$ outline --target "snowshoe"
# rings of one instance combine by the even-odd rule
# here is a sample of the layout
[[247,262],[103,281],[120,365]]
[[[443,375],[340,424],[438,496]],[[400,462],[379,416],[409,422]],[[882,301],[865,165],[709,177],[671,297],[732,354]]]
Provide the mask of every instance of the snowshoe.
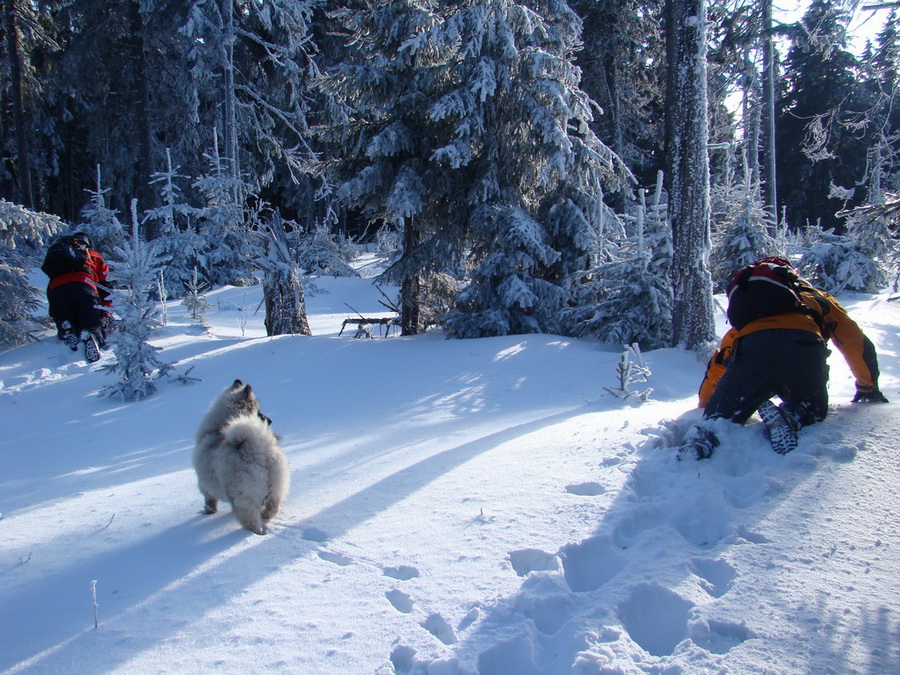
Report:
[[774,451],[783,455],[789,453],[797,447],[799,425],[790,413],[784,410],[770,401],[765,401],[758,409],[758,413],[764,422],[766,435]]
[[679,449],[676,457],[680,461],[691,459],[696,460],[707,459],[712,456],[714,448],[719,445],[719,440],[712,431],[695,425],[688,433],[683,444]]
[[73,330],[71,325],[68,321],[64,321],[60,326],[60,338],[69,349],[76,352],[78,349],[79,341],[78,337]]
[[81,339],[84,344],[85,358],[88,363],[93,363],[99,360],[101,357],[100,351],[95,337],[90,331],[84,330],[81,334]]

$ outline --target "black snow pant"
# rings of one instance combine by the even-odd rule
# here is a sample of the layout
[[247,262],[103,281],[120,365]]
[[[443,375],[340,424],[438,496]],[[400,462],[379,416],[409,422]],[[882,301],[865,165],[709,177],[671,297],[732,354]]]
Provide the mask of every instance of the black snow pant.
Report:
[[80,282],[70,282],[47,291],[49,314],[56,324],[59,332],[62,323],[67,320],[77,336],[81,330],[87,330],[94,334],[103,343],[104,332],[102,328],[103,311],[99,309],[100,301],[97,291],[91,285]]
[[748,334],[737,341],[726,365],[726,370],[720,379],[704,410],[704,417],[710,419],[725,418],[740,424],[744,424],[763,402],[777,396],[783,401],[782,407],[793,414],[803,427],[826,418],[828,401],[827,384],[829,371],[826,361],[829,352],[822,340],[815,334],[800,330],[773,329]]

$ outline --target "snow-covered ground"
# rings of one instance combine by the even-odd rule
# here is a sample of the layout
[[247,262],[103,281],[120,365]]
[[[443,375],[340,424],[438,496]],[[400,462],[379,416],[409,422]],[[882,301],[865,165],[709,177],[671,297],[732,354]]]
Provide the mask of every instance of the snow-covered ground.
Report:
[[[458,341],[435,334],[355,340],[340,324],[355,313],[382,316],[381,295],[368,279],[318,279],[322,293],[307,297],[313,336],[265,337],[259,287],[212,291],[208,332],[186,318],[180,303],[169,304],[168,325],[157,334],[161,359],[201,380],[190,386],[168,381],[148,400],[128,404],[95,396],[113,377],[82,362],[52,337],[0,354],[0,670],[4,673],[402,673],[508,675],[577,673],[900,673],[900,492],[897,488],[900,306],[885,295],[840,297],[878,347],[887,405],[851,405],[853,381],[838,352],[830,357],[832,410],[825,423],[803,430],[798,450],[784,458],[770,451],[757,420],[742,428],[721,423],[722,447],[711,461],[678,463],[664,446],[697,415],[695,394],[705,365],[692,354],[673,349],[649,352],[651,401],[623,401],[609,394],[621,350],[547,334]],[[292,490],[266,537],[241,530],[226,504],[218,515],[204,516],[191,462],[194,429],[214,397],[237,377],[252,384],[283,443],[292,471]]]

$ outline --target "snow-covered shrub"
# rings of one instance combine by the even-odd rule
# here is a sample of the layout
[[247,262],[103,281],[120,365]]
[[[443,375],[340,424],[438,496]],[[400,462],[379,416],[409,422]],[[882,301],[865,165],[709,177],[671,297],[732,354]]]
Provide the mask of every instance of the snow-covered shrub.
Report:
[[41,298],[40,291],[29,283],[27,273],[38,264],[42,248],[47,241],[63,229],[63,224],[56,216],[32,211],[23,207],[0,199],[0,344],[11,345],[21,344],[32,338],[33,332],[43,327],[33,314],[40,305]]
[[811,228],[806,231],[807,240],[806,249],[796,266],[799,273],[814,285],[832,294],[845,290],[873,293],[882,289],[887,283],[887,277],[884,269],[877,260],[861,251],[859,245],[846,235],[835,235],[832,230],[826,231]]

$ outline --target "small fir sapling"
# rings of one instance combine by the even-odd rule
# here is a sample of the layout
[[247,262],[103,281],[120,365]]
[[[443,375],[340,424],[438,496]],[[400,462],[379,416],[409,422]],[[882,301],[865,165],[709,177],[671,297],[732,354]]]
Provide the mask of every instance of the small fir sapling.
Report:
[[202,290],[198,276],[198,272],[195,266],[191,277],[185,284],[185,296],[182,301],[182,304],[190,314],[192,320],[197,321],[202,326],[206,326],[206,313],[211,306]]
[[146,232],[152,233],[153,246],[167,259],[165,274],[172,287],[170,291],[171,297],[180,297],[197,267],[197,261],[202,257],[206,244],[204,239],[196,230],[196,222],[201,211],[187,204],[178,183],[188,178],[178,173],[179,167],[172,164],[170,151],[166,149],[166,170],[154,174],[150,184],[158,184],[161,206],[148,210],[145,214],[143,223],[147,226]]
[[106,206],[106,194],[110,192],[110,188],[102,188],[101,169],[99,163],[96,168],[96,190],[88,190],[90,201],[80,214],[80,222],[77,226],[77,230],[83,230],[91,236],[93,248],[106,257],[124,243],[127,235],[126,228],[118,218],[118,212]]
[[110,279],[116,287],[110,290],[117,322],[116,329],[110,334],[110,342],[116,358],[115,362],[102,367],[107,373],[119,375],[119,382],[101,389],[100,395],[128,401],[142,400],[157,390],[157,379],[170,373],[172,366],[161,362],[156,355],[160,348],[149,345],[149,337],[160,325],[160,310],[152,295],[156,282],[156,275],[164,263],[160,256],[139,236],[136,200],[132,200],[132,237],[117,249],[118,262],[112,265]]
[[619,383],[618,388],[603,387],[606,391],[618,398],[625,399],[635,396],[642,402],[648,399],[653,390],[651,387],[643,391],[631,391],[630,386],[636,383],[644,383],[648,381],[651,371],[649,367],[644,360],[637,343],[626,346],[616,367],[616,372]]

